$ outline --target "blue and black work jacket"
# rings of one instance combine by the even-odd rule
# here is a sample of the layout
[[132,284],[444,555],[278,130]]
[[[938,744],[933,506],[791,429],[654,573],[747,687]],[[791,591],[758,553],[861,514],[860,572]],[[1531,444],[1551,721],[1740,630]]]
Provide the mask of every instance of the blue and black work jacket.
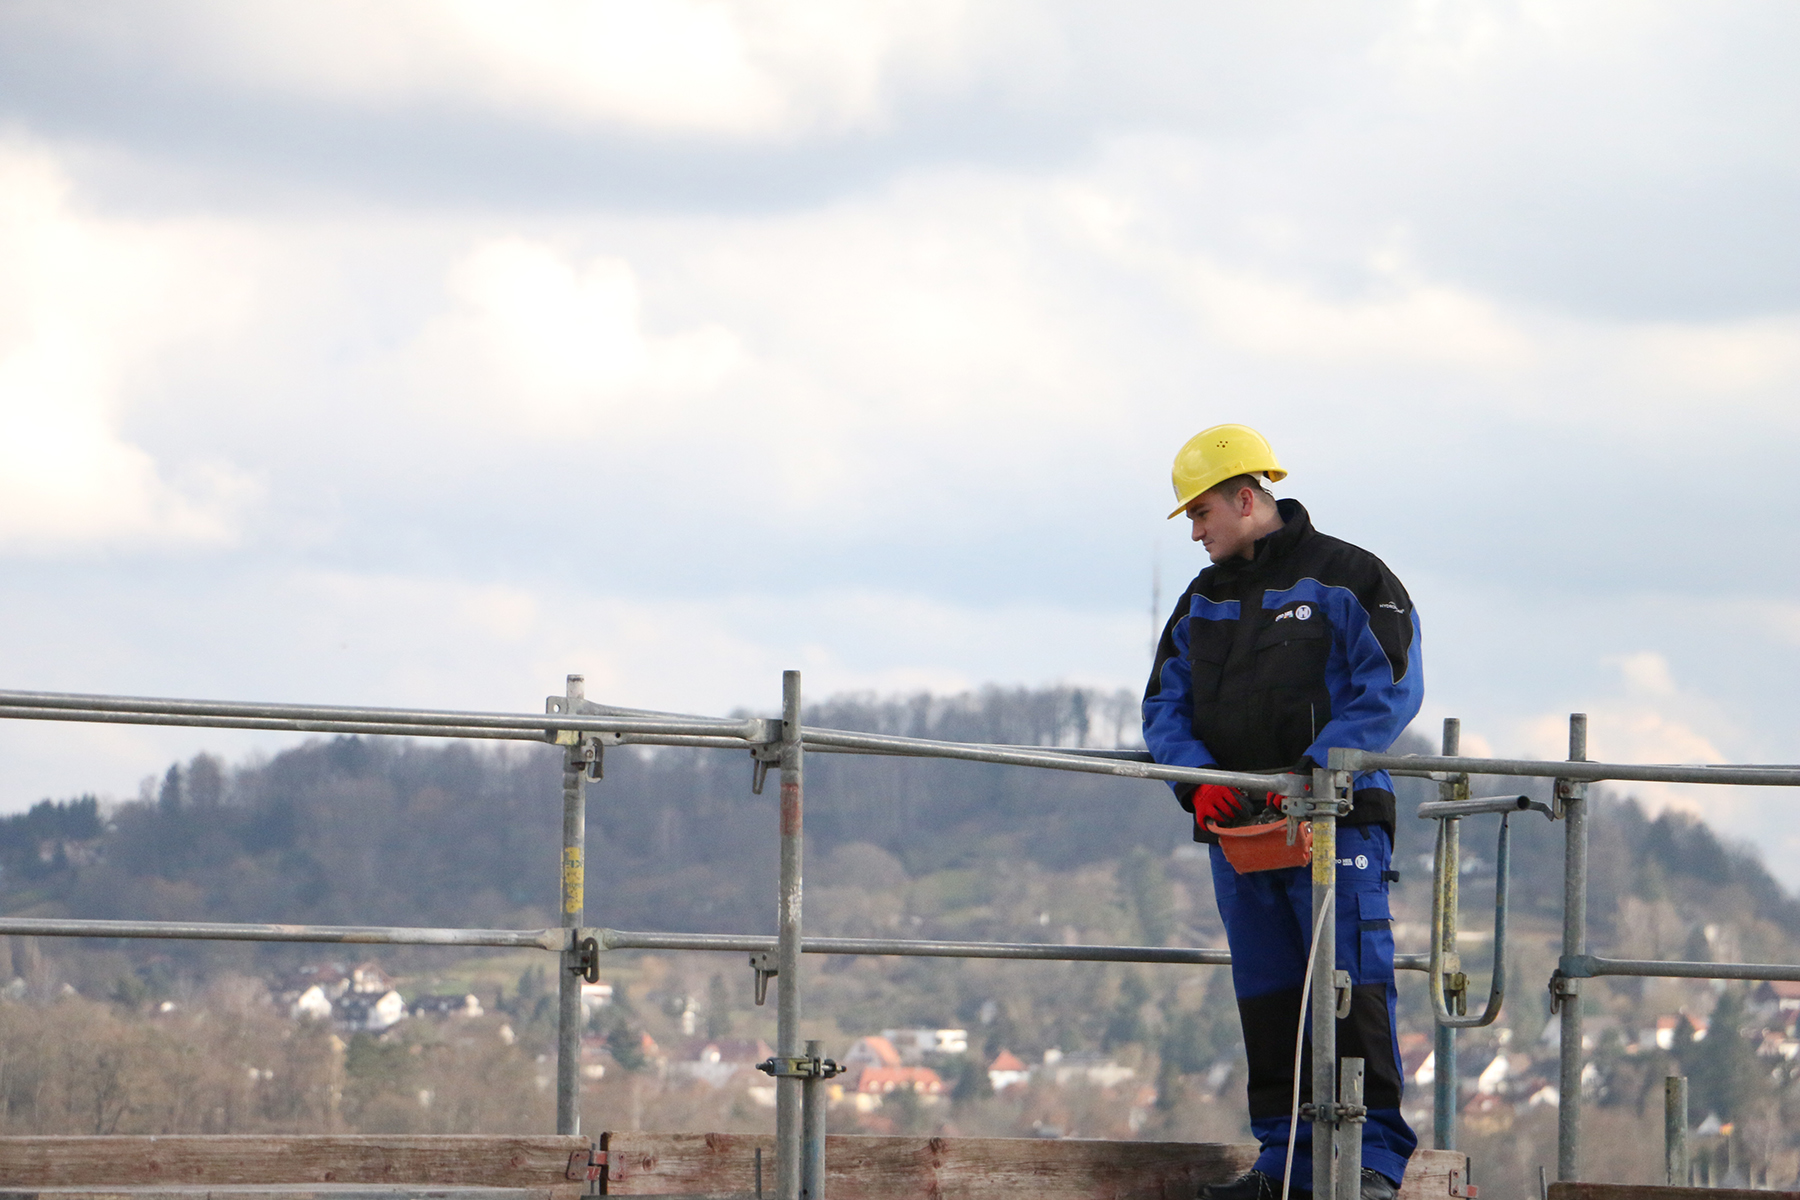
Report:
[[[1323,766],[1333,746],[1385,752],[1416,715],[1423,698],[1419,619],[1402,584],[1374,554],[1315,530],[1302,504],[1283,498],[1277,503],[1284,526],[1254,543],[1253,557],[1211,565],[1192,581],[1165,627],[1143,702],[1144,734],[1149,751],[1158,764],[1246,771],[1310,770],[1313,763]],[[1394,825],[1392,782],[1385,771],[1359,775],[1353,785],[1354,808],[1346,823]],[[1192,812],[1193,785],[1172,785],[1183,807]],[[1214,841],[1217,837],[1197,828],[1195,840]]]

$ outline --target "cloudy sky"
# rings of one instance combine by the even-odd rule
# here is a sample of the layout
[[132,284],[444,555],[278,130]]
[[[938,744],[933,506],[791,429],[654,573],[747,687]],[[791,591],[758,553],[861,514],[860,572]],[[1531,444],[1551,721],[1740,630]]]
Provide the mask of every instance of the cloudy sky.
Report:
[[[1240,420],[1268,433],[1320,527],[1373,548],[1408,582],[1425,622],[1426,730],[1460,714],[1474,750],[1561,756],[1569,711],[1593,714],[1593,756],[1636,761],[1799,760],[1800,566],[1790,531],[1800,513],[1800,75],[1791,69],[1800,11],[1783,3],[1522,2],[1299,4],[389,0],[273,3],[0,1],[0,656],[7,688],[536,710],[573,670],[603,699],[703,713],[774,703],[782,667],[803,668],[810,694],[1055,682],[1138,687],[1148,663],[1153,577],[1170,600],[1201,562],[1169,509],[1168,461],[1199,427]],[[0,729],[0,811],[88,789],[125,796],[174,757],[282,745],[242,734],[28,726]],[[1800,884],[1800,810],[1764,829],[1749,795],[1662,790],[1653,800],[1704,808]]]

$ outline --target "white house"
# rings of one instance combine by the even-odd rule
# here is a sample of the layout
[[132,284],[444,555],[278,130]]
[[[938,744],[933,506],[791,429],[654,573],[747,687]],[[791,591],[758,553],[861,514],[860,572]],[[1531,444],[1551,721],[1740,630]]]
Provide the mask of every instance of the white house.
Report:
[[387,1029],[407,1017],[408,1013],[406,1002],[397,991],[390,990],[384,994],[377,996],[352,992],[339,999],[334,1007],[337,1023],[349,1030],[377,1032]]
[[760,1039],[725,1038],[692,1041],[682,1047],[668,1065],[670,1076],[696,1079],[715,1088],[723,1087],[742,1074],[760,1081],[763,1077],[754,1074],[756,1065],[767,1060],[772,1054],[770,1047]]
[[1136,1070],[1101,1055],[1087,1052],[1064,1052],[1055,1048],[1044,1051],[1042,1072],[1059,1087],[1074,1082],[1084,1082],[1103,1088],[1111,1088],[1136,1076]]
[[991,1087],[997,1094],[1009,1087],[1029,1082],[1030,1072],[1022,1060],[1008,1050],[1002,1049],[988,1067],[988,1075]]
[[927,1055],[937,1054],[952,1055],[967,1053],[968,1047],[968,1032],[964,1029],[908,1028],[883,1030],[881,1034],[896,1050],[904,1062],[917,1063]]
[[870,1035],[858,1039],[840,1061],[845,1068],[870,1067],[899,1067],[902,1062],[900,1052],[886,1036]]
[[613,1002],[614,990],[613,985],[605,982],[588,983],[584,981],[580,989],[580,1001],[584,1021],[590,1019],[598,1009],[608,1006]]
[[393,989],[393,981],[374,961],[367,961],[353,968],[350,974],[350,991],[363,994],[383,995]]
[[333,1005],[321,986],[315,983],[305,989],[290,1005],[290,1016],[296,1019],[303,1017],[318,1020],[328,1020],[333,1014]]
[[428,995],[417,997],[411,1005],[411,1013],[416,1016],[463,1017],[479,1017],[486,1013],[477,995],[470,993],[462,996],[446,995]]

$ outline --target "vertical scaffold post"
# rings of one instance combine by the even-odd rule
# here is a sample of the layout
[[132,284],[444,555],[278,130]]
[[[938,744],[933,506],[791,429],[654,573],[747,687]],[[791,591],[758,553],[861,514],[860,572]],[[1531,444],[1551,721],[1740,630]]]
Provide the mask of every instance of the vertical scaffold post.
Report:
[[[827,1101],[825,1093],[825,1079],[821,1073],[810,1074],[802,1081],[803,1093],[802,1113],[803,1149],[802,1200],[823,1200],[825,1193],[825,1146]],[[815,1064],[823,1059],[823,1042],[809,1039],[805,1044],[805,1056]]]
[[[580,1134],[580,1047],[582,1028],[581,986],[583,979],[577,942],[584,915],[586,763],[585,749],[578,738],[564,748],[562,845],[560,922],[568,937],[559,961],[557,1065],[557,1133],[567,1135]],[[566,712],[575,713],[584,697],[584,676],[568,675],[566,682]]]
[[[1553,979],[1561,1022],[1558,1123],[1558,1179],[1567,1183],[1580,1180],[1583,1036],[1581,981],[1558,972]],[[1585,787],[1575,781],[1557,780],[1565,822],[1565,887],[1562,942],[1562,954],[1565,960],[1585,953],[1588,854],[1588,838]],[[1570,716],[1569,761],[1584,761],[1587,756],[1587,715],[1578,713]]]
[[1343,1111],[1351,1114],[1340,1122],[1337,1178],[1338,1200],[1361,1200],[1362,1132],[1366,1120],[1365,1097],[1366,1060],[1360,1057],[1346,1057],[1341,1060],[1339,1101]]
[[[803,796],[803,754],[801,732],[801,675],[792,670],[783,672],[783,719],[780,761],[780,872],[778,910],[777,1061],[789,1068],[801,1052],[800,956],[802,929]],[[786,1070],[776,1076],[776,1113],[777,1195],[780,1200],[800,1200],[803,1166],[802,1077]]]
[[1665,1083],[1665,1180],[1667,1187],[1689,1187],[1688,1122],[1688,1080],[1686,1076],[1666,1076]]
[[[1433,1093],[1434,1143],[1437,1149],[1454,1150],[1456,1146],[1456,1109],[1458,1098],[1457,1029],[1437,1024],[1435,1028]],[[1459,894],[1458,872],[1451,869],[1438,902],[1444,906],[1442,957],[1448,972],[1461,971],[1457,956],[1457,921]],[[1450,716],[1443,721],[1442,753],[1446,758],[1460,755],[1460,720]],[[1443,831],[1445,841],[1444,852],[1450,862],[1458,862],[1460,821],[1445,821]]]
[[[1337,818],[1329,807],[1315,807],[1312,823],[1313,842],[1311,866],[1313,928],[1319,931],[1311,982],[1312,1090],[1315,1117],[1312,1134],[1312,1190],[1314,1197],[1336,1197],[1336,1123],[1331,1118],[1337,1091],[1335,922],[1336,844]],[[1335,797],[1341,772],[1314,770],[1312,796],[1315,806],[1322,806]]]

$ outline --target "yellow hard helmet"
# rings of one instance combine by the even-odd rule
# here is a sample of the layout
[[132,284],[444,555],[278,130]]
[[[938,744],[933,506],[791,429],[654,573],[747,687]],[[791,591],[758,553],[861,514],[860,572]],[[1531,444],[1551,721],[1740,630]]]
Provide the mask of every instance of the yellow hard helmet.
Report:
[[1223,481],[1242,474],[1263,474],[1271,481],[1277,481],[1288,475],[1276,459],[1267,439],[1254,430],[1241,424],[1223,424],[1206,429],[1189,440],[1176,455],[1172,470],[1172,479],[1177,505],[1169,519],[1182,515],[1198,496]]

